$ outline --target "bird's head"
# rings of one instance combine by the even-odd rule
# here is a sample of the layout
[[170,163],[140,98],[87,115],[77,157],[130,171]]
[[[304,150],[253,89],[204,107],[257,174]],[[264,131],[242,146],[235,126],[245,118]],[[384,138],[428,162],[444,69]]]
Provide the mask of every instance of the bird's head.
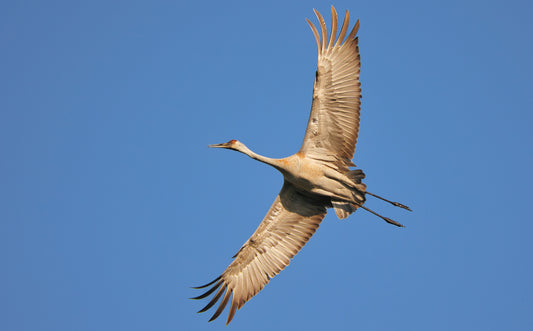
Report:
[[230,149],[238,151],[242,151],[242,147],[245,145],[240,142],[240,141],[233,139],[225,143],[208,145],[208,147],[213,148],[221,148]]

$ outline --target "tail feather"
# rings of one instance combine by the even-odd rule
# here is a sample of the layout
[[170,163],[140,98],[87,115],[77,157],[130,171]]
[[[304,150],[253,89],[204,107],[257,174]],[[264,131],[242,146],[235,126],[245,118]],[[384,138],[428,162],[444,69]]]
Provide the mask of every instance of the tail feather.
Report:
[[362,183],[362,179],[366,178],[364,173],[361,169],[347,171],[346,176],[355,184],[353,187],[353,198],[356,203],[344,201],[334,200],[331,201],[332,206],[334,209],[336,214],[339,219],[344,219],[357,210],[366,200],[365,195],[366,189],[366,185]]
[[331,201],[333,207],[338,218],[340,219],[344,219],[354,212],[355,212],[356,208],[355,206],[348,202],[342,201]]
[[347,173],[346,174],[348,178],[359,184],[362,182],[360,181],[366,177],[364,173],[361,169],[354,169],[356,170],[351,170]]

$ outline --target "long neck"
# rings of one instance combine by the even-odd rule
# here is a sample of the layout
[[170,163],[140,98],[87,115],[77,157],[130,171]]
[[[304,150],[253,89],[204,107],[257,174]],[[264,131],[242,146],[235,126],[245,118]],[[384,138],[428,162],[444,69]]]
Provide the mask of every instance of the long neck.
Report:
[[263,156],[256,153],[252,151],[243,144],[236,150],[247,155],[253,159],[257,160],[266,164],[270,165],[279,170],[283,169],[283,164],[280,159],[275,159]]

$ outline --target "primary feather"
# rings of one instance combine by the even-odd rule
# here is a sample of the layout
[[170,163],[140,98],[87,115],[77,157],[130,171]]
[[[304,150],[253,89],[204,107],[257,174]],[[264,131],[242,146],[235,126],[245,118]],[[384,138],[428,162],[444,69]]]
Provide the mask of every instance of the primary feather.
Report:
[[[274,167],[282,173],[285,179],[282,189],[257,229],[236,254],[233,261],[220,276],[210,283],[197,288],[208,288],[205,293],[192,299],[202,299],[212,294],[214,298],[199,312],[204,312],[221,301],[210,321],[216,319],[229,303],[228,324],[232,319],[236,311],[261,290],[276,275],[285,268],[316,231],[326,214],[326,209],[333,207],[338,217],[343,219],[360,207],[373,213],[390,223],[400,226],[397,222],[382,216],[363,206],[367,187],[361,182],[365,176],[361,169],[350,170],[358,135],[361,92],[359,79],[360,61],[357,34],[359,20],[345,39],[349,24],[349,14],[347,10],[338,38],[336,37],[337,25],[337,13],[332,6],[332,25],[329,40],[323,17],[315,10],[319,23],[320,31],[308,20],[316,40],[318,51],[318,61],[313,92],[313,103],[302,147],[298,153],[283,159],[272,159],[254,153],[239,141],[233,140],[223,144],[210,145],[210,147],[233,149]],[[402,208],[406,206],[383,199]]]

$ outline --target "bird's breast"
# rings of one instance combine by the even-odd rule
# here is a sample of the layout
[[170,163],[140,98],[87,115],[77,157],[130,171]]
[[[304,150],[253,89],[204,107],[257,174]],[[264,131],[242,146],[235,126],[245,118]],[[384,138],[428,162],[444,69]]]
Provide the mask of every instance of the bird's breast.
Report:
[[316,185],[324,176],[324,171],[317,162],[313,162],[304,158],[300,155],[296,154],[288,158],[280,160],[284,170],[282,172],[287,180],[300,189],[306,191],[311,192]]

